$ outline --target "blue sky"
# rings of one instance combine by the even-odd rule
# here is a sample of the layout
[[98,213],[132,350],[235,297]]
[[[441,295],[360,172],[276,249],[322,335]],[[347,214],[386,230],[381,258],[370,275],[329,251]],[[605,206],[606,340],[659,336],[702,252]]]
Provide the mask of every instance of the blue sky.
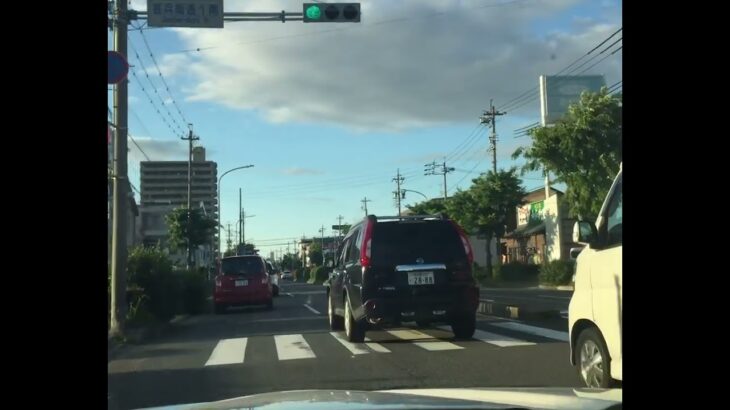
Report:
[[[345,224],[355,222],[363,216],[360,200],[367,196],[369,214],[395,215],[393,178],[398,168],[405,177],[403,187],[433,197],[442,195],[442,176],[423,176],[424,164],[447,157],[447,165],[458,169],[447,176],[449,192],[467,188],[472,178],[491,168],[486,128],[477,126],[479,116],[492,98],[498,109],[530,87],[537,89],[539,75],[555,73],[586,53],[621,26],[621,1],[535,0],[510,1],[376,0],[362,2],[362,24],[343,25],[261,22],[227,23],[224,29],[148,29],[143,32],[171,93],[167,93],[138,29],[129,32],[129,59],[137,76],[130,75],[130,133],[151,160],[185,160],[187,147],[178,138],[185,125],[169,99],[171,95],[206,149],[208,159],[218,162],[219,172],[250,163],[256,167],[227,174],[222,183],[222,222],[236,225],[239,187],[243,188],[244,209],[253,217],[246,220],[246,236],[265,252],[286,247],[285,242],[306,236],[319,236],[318,230],[323,224],[328,235],[340,214]],[[514,138],[514,130],[539,120],[539,103],[536,99],[520,107],[507,107],[508,114],[498,118],[498,168],[520,165],[509,158],[516,147],[529,143],[528,137]],[[301,11],[301,1],[225,1],[226,11]],[[604,74],[609,85],[621,80],[621,52],[617,52],[584,74]],[[130,144],[129,169],[132,182],[139,188],[139,161],[145,158],[135,144]],[[526,188],[542,187],[540,174],[525,175]],[[421,196],[407,191],[403,206],[420,201]],[[133,9],[146,10],[146,1],[131,1]],[[390,23],[385,20],[411,16],[406,20]],[[139,86],[145,86],[152,103]],[[201,52],[183,52],[200,47]]]

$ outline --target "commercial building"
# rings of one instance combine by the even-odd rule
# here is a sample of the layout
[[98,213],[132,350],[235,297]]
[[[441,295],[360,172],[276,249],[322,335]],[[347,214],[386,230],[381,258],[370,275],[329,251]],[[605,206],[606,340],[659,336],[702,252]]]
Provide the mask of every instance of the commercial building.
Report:
[[[141,197],[140,204],[141,234],[146,245],[160,244],[164,246],[167,242],[168,230],[165,218],[173,209],[187,206],[188,184],[188,161],[141,161],[140,166],[140,185]],[[193,150],[192,169],[192,209],[202,208],[207,215],[215,219],[218,224],[217,181],[217,164],[213,161],[207,161],[205,157],[205,148],[196,146]],[[195,250],[194,259],[197,266],[205,266],[211,263],[214,257],[214,250],[218,247],[217,229],[215,234],[210,239],[210,244],[202,246]],[[178,252],[172,256],[178,264],[184,264],[185,258],[185,252]]]

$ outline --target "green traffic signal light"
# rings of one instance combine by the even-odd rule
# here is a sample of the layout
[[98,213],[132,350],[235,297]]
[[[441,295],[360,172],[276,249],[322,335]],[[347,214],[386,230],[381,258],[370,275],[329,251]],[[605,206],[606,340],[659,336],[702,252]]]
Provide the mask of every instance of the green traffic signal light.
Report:
[[309,19],[318,20],[321,18],[322,13],[320,7],[315,5],[312,5],[306,9],[306,15]]

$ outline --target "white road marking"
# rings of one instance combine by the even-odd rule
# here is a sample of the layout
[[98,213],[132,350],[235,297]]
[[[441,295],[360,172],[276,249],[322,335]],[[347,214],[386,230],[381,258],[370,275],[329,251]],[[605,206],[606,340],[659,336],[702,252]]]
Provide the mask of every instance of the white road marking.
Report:
[[224,339],[219,341],[210,356],[205,365],[206,366],[221,365],[239,363],[243,363],[244,361],[247,342],[247,338],[236,338],[232,339]]
[[366,354],[371,353],[359,345],[348,341],[341,333],[337,332],[330,332],[331,335],[337,340],[353,354],[355,355],[362,354]]
[[281,360],[289,360],[300,359],[315,358],[316,356],[301,334],[294,334],[290,335],[276,335],[274,336],[278,359]]
[[319,315],[321,313],[307,304],[302,305],[314,313]]
[[[506,336],[484,331],[476,328],[473,338],[491,344],[502,347],[524,346],[529,345],[535,345],[535,343],[513,338]],[[451,331],[451,328],[447,326],[439,326],[439,329],[446,331]]]
[[293,294],[289,293],[284,293],[284,295],[286,295],[290,297],[293,297]]
[[[412,329],[404,329],[402,330],[388,330],[387,332],[396,337],[402,340],[438,340],[431,336],[426,334]],[[449,342],[439,341],[431,341],[421,342],[417,341],[412,344],[429,351],[454,350],[463,349],[463,347]]]
[[503,322],[501,323],[492,323],[489,325],[503,328],[540,336],[565,342],[568,342],[569,338],[568,332],[557,331],[515,322]]
[[378,343],[372,343],[371,339],[367,337],[365,339],[366,343],[365,344],[371,349],[379,353],[390,353],[391,351],[380,344]]

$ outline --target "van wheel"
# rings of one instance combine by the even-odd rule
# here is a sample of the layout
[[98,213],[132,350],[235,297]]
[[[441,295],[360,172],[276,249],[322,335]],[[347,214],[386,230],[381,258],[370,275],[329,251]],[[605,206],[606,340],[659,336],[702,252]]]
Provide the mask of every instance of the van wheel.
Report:
[[596,388],[606,388],[615,387],[618,383],[610,375],[610,359],[605,342],[599,332],[594,328],[588,328],[581,332],[576,343],[576,369],[581,380],[587,387]]
[[275,297],[279,295],[279,287],[275,285],[273,287],[273,292],[272,292]]
[[348,341],[355,343],[360,343],[364,342],[365,333],[364,324],[363,322],[359,322],[355,320],[351,311],[350,305],[349,296],[345,299],[345,330]]
[[470,314],[466,316],[456,319],[452,322],[451,327],[454,334],[457,339],[469,339],[474,335],[476,327],[476,314]]

